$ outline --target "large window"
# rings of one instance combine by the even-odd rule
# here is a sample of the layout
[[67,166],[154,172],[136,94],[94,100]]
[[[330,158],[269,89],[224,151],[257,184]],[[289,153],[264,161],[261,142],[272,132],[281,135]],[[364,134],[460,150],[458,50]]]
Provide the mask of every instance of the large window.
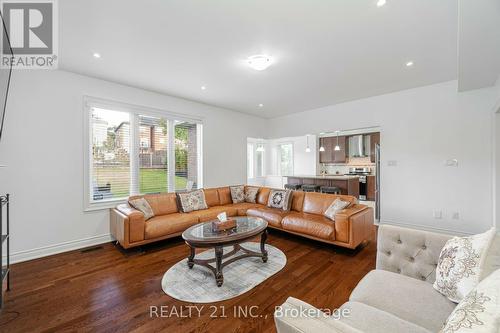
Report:
[[247,179],[252,179],[264,177],[266,176],[265,163],[265,144],[261,142],[256,142],[252,140],[252,141],[247,142]]
[[286,143],[284,144],[279,144],[278,147],[278,169],[280,173],[280,175],[286,176],[291,175],[293,175],[293,144],[291,143]]
[[86,102],[89,122],[88,140],[89,150],[86,172],[86,208],[105,207],[111,203],[124,200],[131,195],[164,192],[180,191],[201,187],[201,124],[195,120],[180,119],[176,116],[162,115],[157,111],[141,110],[123,105],[116,105],[92,100]]

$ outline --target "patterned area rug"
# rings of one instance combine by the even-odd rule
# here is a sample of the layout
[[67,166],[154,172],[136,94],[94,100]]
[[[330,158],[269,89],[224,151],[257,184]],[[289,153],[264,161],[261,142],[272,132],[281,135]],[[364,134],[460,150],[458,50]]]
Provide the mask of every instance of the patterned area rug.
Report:
[[[196,303],[210,303],[225,300],[236,297],[250,290],[281,270],[286,264],[286,256],[282,251],[270,245],[265,244],[268,252],[268,261],[264,264],[261,258],[253,257],[240,259],[223,268],[224,282],[221,287],[217,287],[214,275],[209,269],[195,264],[192,269],[188,269],[187,258],[179,262],[170,268],[164,275],[162,281],[162,289],[168,295],[176,299],[187,302]],[[215,254],[213,249],[201,253],[197,253],[195,259],[206,259],[213,258]],[[258,252],[260,251],[260,244],[255,242],[247,242],[240,245],[248,249]],[[224,248],[224,253],[228,252],[232,250],[232,246]],[[241,250],[236,255],[242,254]]]

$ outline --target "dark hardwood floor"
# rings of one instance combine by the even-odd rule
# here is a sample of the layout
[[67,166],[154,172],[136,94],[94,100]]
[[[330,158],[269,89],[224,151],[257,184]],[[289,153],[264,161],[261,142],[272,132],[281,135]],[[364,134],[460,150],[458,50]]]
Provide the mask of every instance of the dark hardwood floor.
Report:
[[[0,332],[158,332],[275,332],[273,314],[275,306],[282,304],[288,296],[293,296],[321,308],[334,309],[347,300],[352,290],[363,276],[375,267],[376,244],[375,233],[367,246],[357,251],[351,251],[275,231],[270,232],[268,242],[282,250],[287,255],[287,263],[284,269],[255,288],[237,298],[212,304],[197,304],[180,302],[164,294],[161,288],[161,279],[166,270],[188,255],[188,248],[179,237],[144,247],[140,250],[125,251],[111,243],[95,248],[70,252],[18,264],[12,266],[11,291],[6,293],[5,307],[0,315]],[[162,307],[165,317],[159,318],[150,316],[150,306]],[[234,311],[250,311],[254,316],[235,316]],[[189,305],[196,305],[189,316]]]

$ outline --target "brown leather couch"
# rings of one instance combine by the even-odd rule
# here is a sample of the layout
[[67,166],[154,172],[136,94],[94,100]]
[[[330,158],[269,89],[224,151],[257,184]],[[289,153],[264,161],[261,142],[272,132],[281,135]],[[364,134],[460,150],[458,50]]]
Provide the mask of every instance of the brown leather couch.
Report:
[[[126,204],[122,204],[111,210],[110,226],[112,235],[125,249],[181,235],[184,230],[197,223],[215,219],[219,213],[226,212],[228,216],[254,216],[263,218],[267,221],[269,227],[324,242],[353,249],[369,237],[373,224],[373,208],[358,204],[355,196],[324,194],[311,192],[293,191],[291,210],[286,212],[282,210],[267,207],[270,188],[260,187],[257,197],[256,203],[241,203],[233,204],[229,187],[204,189],[208,209],[186,213],[180,212],[175,193],[165,193],[131,197],[130,199],[144,197],[151,206],[155,216],[146,222],[143,213]],[[349,207],[336,214],[335,223],[322,215],[336,198],[351,202]]]

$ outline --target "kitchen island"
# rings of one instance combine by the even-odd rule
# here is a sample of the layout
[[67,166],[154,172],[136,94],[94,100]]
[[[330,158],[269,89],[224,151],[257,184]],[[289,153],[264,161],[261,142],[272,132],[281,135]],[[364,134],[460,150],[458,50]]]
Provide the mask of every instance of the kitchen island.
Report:
[[286,176],[284,182],[290,184],[297,184],[301,185],[306,184],[310,184],[322,186],[334,186],[340,189],[342,194],[354,196],[359,199],[359,176],[347,175],[295,175],[293,176]]

